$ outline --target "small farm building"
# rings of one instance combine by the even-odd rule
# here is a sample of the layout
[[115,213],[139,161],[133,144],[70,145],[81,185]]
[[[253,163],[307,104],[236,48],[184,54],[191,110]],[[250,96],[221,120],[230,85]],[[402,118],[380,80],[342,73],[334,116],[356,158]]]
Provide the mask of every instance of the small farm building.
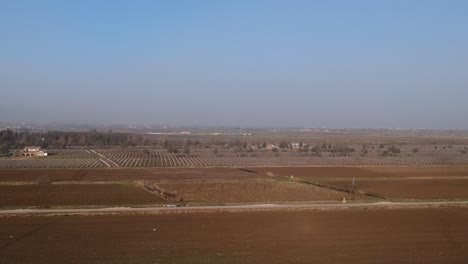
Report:
[[49,155],[47,153],[39,147],[35,146],[27,146],[29,147],[25,147],[21,152],[21,156],[30,157],[41,157]]

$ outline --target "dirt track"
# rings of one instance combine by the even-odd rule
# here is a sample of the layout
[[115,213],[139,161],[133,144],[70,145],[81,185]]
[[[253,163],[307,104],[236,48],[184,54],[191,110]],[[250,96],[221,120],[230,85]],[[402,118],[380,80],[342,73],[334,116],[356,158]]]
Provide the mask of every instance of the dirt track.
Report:
[[177,215],[89,216],[57,217],[0,217],[0,263],[14,264],[19,263],[144,263],[294,263],[409,263],[433,264],[448,263],[466,263],[468,256],[468,208],[446,208],[442,209],[351,210],[328,211],[254,212]]
[[85,215],[127,214],[178,214],[187,213],[210,212],[231,212],[254,211],[272,211],[303,210],[331,210],[356,208],[369,209],[371,208],[376,209],[422,208],[455,207],[468,207],[468,201],[455,201],[445,202],[387,202],[367,203],[327,204],[322,203],[296,204],[262,204],[219,206],[200,206],[178,207],[121,207],[99,208],[77,208],[55,209],[22,209],[0,210],[0,216],[19,215]]

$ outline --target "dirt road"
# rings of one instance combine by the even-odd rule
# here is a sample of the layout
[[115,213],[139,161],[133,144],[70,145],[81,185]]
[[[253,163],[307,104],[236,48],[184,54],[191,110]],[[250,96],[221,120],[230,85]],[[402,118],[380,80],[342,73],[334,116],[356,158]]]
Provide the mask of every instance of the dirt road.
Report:
[[438,202],[384,202],[368,203],[322,204],[318,203],[298,204],[260,204],[240,205],[218,206],[194,206],[172,207],[122,207],[100,208],[81,208],[59,209],[26,209],[0,210],[0,216],[13,215],[50,214],[55,215],[105,214],[124,213],[189,213],[204,212],[255,211],[282,210],[295,210],[307,209],[330,210],[354,208],[418,208],[454,206],[457,207],[463,207],[468,206],[468,201],[440,201]]

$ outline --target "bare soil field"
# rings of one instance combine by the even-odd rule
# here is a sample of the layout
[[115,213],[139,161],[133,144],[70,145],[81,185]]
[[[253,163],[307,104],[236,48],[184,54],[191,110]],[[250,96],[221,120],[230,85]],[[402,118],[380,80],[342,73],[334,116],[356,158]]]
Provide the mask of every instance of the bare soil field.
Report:
[[261,179],[248,179],[244,180],[228,180],[206,181],[194,181],[162,182],[157,184],[165,190],[175,191],[183,197],[185,201],[219,203],[245,203],[260,202],[264,203],[275,202],[289,202],[312,201],[326,201],[337,202],[341,201],[344,197],[342,193],[296,182],[289,182]]
[[369,171],[365,169],[357,167],[260,167],[258,168],[251,168],[251,170],[255,171],[264,175],[276,176],[280,176],[309,177],[334,177],[332,178],[341,177],[382,177],[387,175],[384,173]]
[[[355,180],[355,190],[358,192],[369,193],[388,198],[411,199],[468,199],[468,178],[464,179],[460,179],[432,178],[428,179],[424,178],[396,179],[389,178],[383,179],[358,179]],[[342,189],[350,189],[352,186],[352,180],[334,179],[328,180],[318,180],[317,183],[335,187]]]
[[19,263],[230,263],[400,263],[454,263],[466,263],[468,258],[468,210],[463,208],[437,209],[350,210],[330,211],[295,211],[191,214],[187,215],[141,215],[45,217],[0,217],[0,263],[14,264]]
[[459,177],[468,176],[468,166],[365,166],[361,167],[269,167],[251,168],[255,171],[265,175],[282,176],[289,176],[315,178],[350,178],[354,177],[358,178],[375,178],[398,177],[451,177],[455,176]]
[[35,182],[39,180],[46,179],[52,182],[67,181],[120,181],[149,180],[164,180],[171,179],[178,180],[201,179],[235,179],[258,178],[263,176],[258,174],[246,172],[238,169],[222,168],[185,168],[169,169],[165,168],[145,169],[108,169],[27,169],[5,170],[0,170],[0,182]]
[[395,177],[468,177],[468,166],[464,165],[458,166],[453,166],[447,165],[449,166],[375,166],[365,167],[365,170],[370,172],[381,173]]
[[0,170],[0,182],[34,182],[45,179],[51,182],[68,181],[123,181],[146,180],[165,180],[169,179],[180,180],[185,180],[202,179],[206,180],[217,179],[234,179],[269,178],[277,176],[286,176],[324,178],[345,178],[354,177],[358,178],[391,177],[468,177],[468,166],[370,166],[368,167],[266,167],[241,169],[231,168],[176,168],[132,169],[107,168],[99,169],[26,169]]
[[96,206],[110,206],[142,204],[158,204],[165,203],[164,200],[141,189],[129,184],[62,184],[58,185],[16,185],[10,186],[4,185],[0,185],[0,207],[24,207],[37,206],[41,207],[58,206],[81,206],[85,205]]
[[[301,181],[328,186],[339,189],[350,190],[353,178],[356,180],[356,192],[372,194],[390,199],[468,199],[468,166],[371,166],[369,167],[270,167],[238,169],[233,168],[125,169],[116,168],[106,169],[64,169],[0,170],[0,185],[7,185],[27,183],[30,187],[12,187],[2,186],[0,206],[40,206],[85,205],[121,204],[134,205],[154,203],[161,197],[172,195],[185,202],[214,204],[235,203],[270,203],[314,201],[333,202],[341,201],[344,197],[351,198],[347,192],[301,183]],[[128,186],[137,181],[153,184],[166,192],[153,193],[154,197],[141,186]],[[71,188],[53,197],[52,189],[59,190],[59,188]],[[363,195],[354,195],[355,199],[361,201],[374,198]],[[88,184],[87,188],[80,186],[63,185],[65,183],[75,183]],[[111,182],[115,185],[102,186],[94,182]],[[42,186],[44,182],[55,186]],[[127,191],[122,190],[122,186],[127,186]],[[136,198],[138,192],[143,197]],[[91,192],[100,194],[87,195]],[[113,183],[121,183],[126,185],[117,185]]]

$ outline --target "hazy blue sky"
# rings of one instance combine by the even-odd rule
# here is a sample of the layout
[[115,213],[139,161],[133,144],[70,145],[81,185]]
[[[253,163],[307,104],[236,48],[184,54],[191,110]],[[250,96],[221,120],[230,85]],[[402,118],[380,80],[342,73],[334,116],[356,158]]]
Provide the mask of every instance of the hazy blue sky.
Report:
[[344,1],[198,1],[42,1],[0,0],[0,120],[9,120],[93,123],[126,123],[190,125],[333,127],[351,127],[468,128],[468,1]]

